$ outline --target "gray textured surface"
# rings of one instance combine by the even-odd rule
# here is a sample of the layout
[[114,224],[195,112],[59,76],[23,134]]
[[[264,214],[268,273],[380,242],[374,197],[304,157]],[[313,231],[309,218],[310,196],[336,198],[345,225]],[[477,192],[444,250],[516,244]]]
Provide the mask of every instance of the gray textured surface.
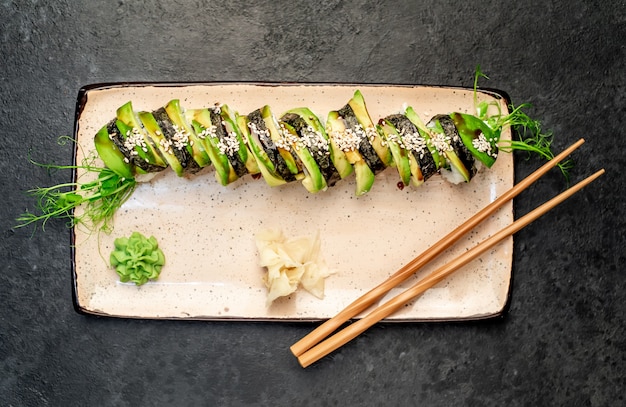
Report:
[[[0,338],[0,404],[13,406],[264,405],[571,405],[594,406],[623,405],[626,376],[624,245],[624,152],[626,8],[624,1],[520,2],[406,2],[392,7],[380,1],[254,2],[111,1],[1,1],[0,6],[0,189],[6,199],[1,207]],[[15,216],[34,205],[23,190],[68,180],[66,173],[48,173],[26,162],[29,148],[40,162],[70,163],[72,147],[56,145],[58,135],[71,134],[77,90],[88,83],[122,81],[336,81],[470,85],[477,63],[492,77],[485,85],[508,91],[514,103],[531,102],[533,115],[556,133],[554,147],[558,151],[584,135],[588,142],[575,157],[574,182],[603,166],[608,175],[516,236],[513,293],[509,311],[503,319],[479,323],[379,325],[318,364],[303,371],[286,348],[311,330],[311,324],[221,323],[122,320],[87,317],[76,314],[71,304],[69,234],[61,222],[49,222],[45,232],[31,236],[31,230],[12,228]],[[560,174],[553,172],[514,202],[518,216],[565,187]],[[533,170],[539,162],[518,156],[516,171],[518,180]]]

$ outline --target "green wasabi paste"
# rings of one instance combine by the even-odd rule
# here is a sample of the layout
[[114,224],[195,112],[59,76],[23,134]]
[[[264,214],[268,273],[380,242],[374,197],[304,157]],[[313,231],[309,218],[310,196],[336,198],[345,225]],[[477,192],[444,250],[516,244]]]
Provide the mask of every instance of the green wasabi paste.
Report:
[[150,280],[157,279],[165,262],[165,258],[162,250],[158,248],[158,244],[155,238],[152,236],[148,238],[138,232],[133,232],[130,237],[122,237],[115,239],[114,244],[115,248],[110,255],[110,260],[111,266],[115,268],[117,273],[120,277],[120,281],[125,282],[131,281],[138,285],[144,284]]

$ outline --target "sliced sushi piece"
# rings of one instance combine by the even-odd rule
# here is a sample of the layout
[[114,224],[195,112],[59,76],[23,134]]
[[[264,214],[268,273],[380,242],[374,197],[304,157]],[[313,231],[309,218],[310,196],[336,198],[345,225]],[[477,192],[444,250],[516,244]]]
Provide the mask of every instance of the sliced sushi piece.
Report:
[[120,176],[124,178],[132,178],[134,175],[134,167],[123,151],[121,151],[114,139],[119,138],[119,134],[114,119],[101,128],[96,134],[94,138],[94,143],[99,156],[107,167]]
[[[261,175],[268,185],[273,187],[285,184],[286,182],[281,176],[277,174],[273,163],[264,149],[260,139],[270,136],[265,134],[265,130],[259,130],[256,123],[260,120],[262,124],[262,118],[252,113],[246,116],[242,115],[236,115],[236,123],[244,139],[249,152],[254,159]],[[254,122],[250,121],[251,114],[253,119],[259,119]]]
[[498,153],[498,146],[499,136],[482,120],[475,116],[463,113],[456,112],[449,114],[453,121],[464,144],[476,159],[489,168],[495,163]]
[[286,143],[283,135],[280,130],[280,126],[269,105],[266,105],[261,108],[261,115],[267,131],[271,140],[283,161],[291,176],[295,179],[301,179],[303,176],[302,171],[302,166],[296,155],[292,153],[291,143]]
[[179,99],[173,99],[166,104],[164,108],[174,127],[175,132],[175,142],[184,147],[189,153],[197,166],[193,166],[191,162],[188,171],[194,172],[211,164],[211,162],[203,142],[195,132],[182,107],[181,107]]
[[386,118],[398,131],[401,144],[407,151],[411,169],[412,180],[414,185],[419,186],[433,175],[438,172],[438,167],[430,149],[428,147],[428,141],[413,122],[405,115],[400,114],[391,115]]
[[362,158],[374,174],[379,173],[388,167],[379,157],[370,140],[374,140],[378,135],[375,127],[364,127],[357,118],[351,106],[348,104],[336,111],[339,118],[344,121],[345,130],[343,131],[348,137],[353,138],[356,142],[356,148]]
[[222,124],[226,133],[229,134],[231,139],[236,139],[239,146],[237,152],[239,160],[244,164],[247,173],[254,175],[260,172],[256,161],[247,147],[247,143],[237,123],[238,117],[239,116],[237,112],[232,110],[226,105],[221,105],[219,108],[222,119]]
[[[162,156],[167,163],[174,171],[179,176],[183,176],[191,158],[191,157],[184,148],[174,148],[173,141],[176,133],[171,122],[164,109],[160,108],[155,113],[142,111],[137,114],[144,127],[150,136],[155,142]],[[156,119],[155,115],[159,117],[159,120]]]
[[247,173],[247,169],[245,165],[245,160],[240,156],[240,152],[242,152],[245,158],[246,149],[238,133],[233,130],[234,125],[231,123],[230,118],[226,119],[222,117],[221,108],[219,106],[209,110],[215,135],[219,141],[217,145],[221,153],[225,154],[228,158],[229,162],[233,169],[237,177],[242,177]]
[[282,138],[281,144],[288,148],[292,152],[297,163],[303,174],[302,184],[310,193],[316,193],[327,188],[326,180],[323,176],[317,163],[313,157],[308,147],[303,143],[301,138],[295,129],[287,123],[281,122],[279,130]]
[[300,142],[307,148],[321,172],[327,186],[333,186],[341,177],[340,173],[334,163],[336,161],[340,161],[340,165],[349,166],[344,154],[339,152],[344,157],[342,161],[336,157],[338,155],[332,145],[321,123],[309,108],[296,108],[288,111],[281,116],[280,121],[293,127],[300,139]]
[[216,171],[215,176],[218,182],[223,185],[227,185],[235,181],[238,177],[229,160],[228,155],[219,148],[220,140],[216,132],[217,127],[213,123],[212,116],[208,108],[196,109],[188,111],[188,115],[191,115],[191,122],[197,135],[204,143],[208,155]]
[[378,127],[383,135],[393,157],[394,163],[400,177],[401,182],[405,186],[409,185],[411,178],[411,168],[409,156],[411,152],[405,148],[403,141],[398,131],[390,117],[388,117],[379,121]]
[[378,133],[369,113],[362,93],[357,89],[348,103],[356,118],[368,137],[368,140],[382,163],[386,167],[392,165],[393,161],[393,158],[389,149],[383,139],[382,135]]
[[463,181],[469,182],[476,172],[475,159],[462,141],[454,122],[448,114],[440,114],[433,117],[426,126],[432,130],[433,139],[433,143],[441,154],[445,155],[449,165],[446,169],[450,169],[452,174],[444,174],[446,179],[454,183],[458,183]]
[[124,150],[129,161],[144,172],[157,172],[166,168],[167,164],[161,156],[158,148],[143,127],[136,113],[133,109],[131,102],[128,102],[118,108],[116,112],[116,125],[123,140]]
[[353,166],[356,179],[356,185],[355,194],[358,196],[365,194],[370,190],[374,182],[375,177],[374,173],[361,154],[359,147],[362,143],[362,139],[352,131],[348,131],[345,120],[339,115],[338,111],[330,111],[326,123],[326,131],[329,136],[341,150],[345,155],[349,163]]
[[[252,142],[260,146],[267,157],[270,164],[268,168],[280,178],[287,182],[291,182],[296,180],[297,167],[293,158],[289,152],[279,148],[275,143],[267,126],[268,121],[272,125],[275,121],[266,107],[262,109],[258,109],[248,114],[247,118]],[[266,123],[263,112],[269,117]],[[275,134],[279,130],[273,125]]]

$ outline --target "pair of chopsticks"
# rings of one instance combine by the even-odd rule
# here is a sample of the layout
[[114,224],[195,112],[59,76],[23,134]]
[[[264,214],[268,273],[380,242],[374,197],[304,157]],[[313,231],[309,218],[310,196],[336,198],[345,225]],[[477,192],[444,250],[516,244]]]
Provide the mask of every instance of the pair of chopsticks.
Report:
[[307,367],[350,341],[373,325],[396,311],[410,301],[441,281],[459,268],[473,260],[505,238],[517,232],[574,194],[604,173],[602,169],[543,204],[490,237],[475,247],[437,269],[408,289],[375,309],[365,316],[342,330],[328,337],[343,324],[367,309],[392,289],[407,279],[425,265],[447,249],[464,235],[492,214],[504,204],[512,199],[537,180],[585,142],[581,139],[575,143],[527,177],[403,267],[385,281],[356,300],[335,316],[329,319],[289,348],[297,358],[302,367]]

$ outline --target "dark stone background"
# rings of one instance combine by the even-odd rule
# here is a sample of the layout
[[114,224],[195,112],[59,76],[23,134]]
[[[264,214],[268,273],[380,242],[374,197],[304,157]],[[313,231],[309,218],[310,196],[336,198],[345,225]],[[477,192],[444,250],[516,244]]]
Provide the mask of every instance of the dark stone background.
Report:
[[[473,2],[439,1],[400,2],[323,0],[318,2],[170,1],[3,0],[0,4],[0,188],[2,192],[0,298],[0,404],[5,406],[272,405],[550,405],[595,406],[624,405],[626,373],[624,246],[624,152],[626,8],[624,1],[512,2],[489,1]],[[121,81],[267,81],[416,83],[471,86],[477,63],[491,78],[482,84],[507,91],[514,103],[531,102],[531,114],[555,132],[554,149],[559,151],[582,136],[588,141],[575,155],[574,182],[603,167],[607,175],[516,236],[511,304],[505,318],[479,323],[381,324],[309,369],[302,370],[286,348],[313,329],[313,324],[158,321],[106,319],[78,315],[72,307],[68,231],[61,222],[49,222],[44,233],[13,228],[16,216],[34,205],[24,190],[69,180],[68,173],[49,173],[26,162],[29,148],[40,162],[71,163],[72,147],[57,145],[57,136],[72,133],[77,91],[85,84]],[[556,170],[514,201],[518,217],[566,187]],[[521,179],[540,164],[517,154],[516,179]]]

